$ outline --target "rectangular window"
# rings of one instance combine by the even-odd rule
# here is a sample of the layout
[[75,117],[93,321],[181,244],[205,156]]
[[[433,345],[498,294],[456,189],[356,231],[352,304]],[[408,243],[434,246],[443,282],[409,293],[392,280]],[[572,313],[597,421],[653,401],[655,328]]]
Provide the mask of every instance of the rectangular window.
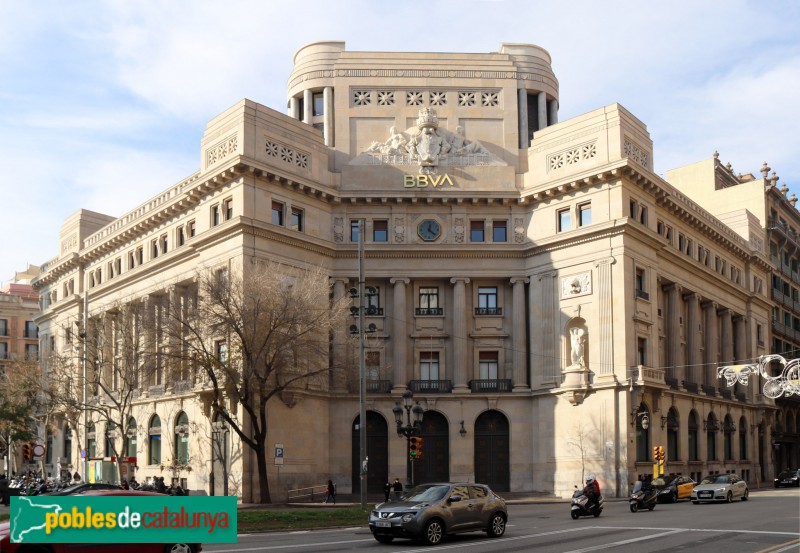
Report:
[[280,202],[273,201],[271,211],[272,209],[272,224],[283,226],[284,224],[284,204]]
[[646,280],[646,274],[644,269],[640,268],[636,268],[635,277],[635,293],[636,297],[647,300],[649,300],[649,295],[647,291]]
[[571,226],[570,217],[570,211],[567,207],[567,209],[562,209],[557,212],[557,218],[558,232],[562,232],[570,230]]
[[304,228],[304,213],[302,209],[294,207],[292,207],[291,212],[291,229],[301,232],[303,232]]
[[439,359],[439,352],[420,352],[420,380],[440,380]]
[[[109,261],[107,269],[108,273],[108,279],[112,279],[116,276],[114,263]],[[53,298],[54,303],[55,302],[57,298]]]
[[647,338],[638,337],[637,340],[637,365],[647,366]]
[[136,251],[137,257],[137,264],[140,265],[144,263],[144,250],[143,246],[139,246]]
[[478,221],[470,221],[470,242],[485,242],[485,223],[482,219]]
[[351,242],[359,242],[359,220],[350,220],[350,238]]
[[0,319],[0,336],[8,336],[8,320],[6,319]]
[[27,359],[32,360],[38,360],[38,344],[25,344],[25,355]]
[[188,238],[191,238],[195,236],[195,222],[196,221],[192,220],[187,223],[187,232]]
[[223,201],[223,211],[225,220],[231,220],[233,217],[232,199],[228,198]]
[[374,220],[373,223],[373,242],[388,242],[388,220]]
[[228,349],[226,341],[219,341],[216,345],[216,355],[218,360],[220,364],[225,365],[228,360]]
[[642,225],[647,225],[648,221],[648,211],[646,206],[640,206],[639,221]]
[[591,224],[591,203],[586,203],[578,206],[578,223],[580,227],[586,226]]
[[432,315],[436,316],[441,315],[443,311],[439,304],[439,287],[420,287],[419,292],[419,306],[416,311],[416,314],[421,316]]
[[369,351],[365,353],[365,363],[366,375],[369,380],[380,380],[380,352],[376,351]]
[[498,296],[497,287],[478,287],[478,306],[475,310],[475,315],[497,315],[501,314],[500,309],[498,306]]
[[162,254],[166,254],[168,250],[168,238],[166,234],[161,236],[160,241],[160,246],[161,252]]
[[33,321],[26,321],[25,323],[24,338],[33,339],[38,338],[38,329],[36,325]]
[[324,96],[322,92],[312,94],[313,105],[312,116],[320,116],[324,115]]
[[96,284],[98,284],[98,285],[102,283],[102,269],[97,269],[96,272]]
[[679,233],[678,238],[678,248],[682,253],[685,249],[686,245],[686,237],[681,233]]
[[492,238],[493,242],[507,242],[507,222],[495,220],[492,224]]
[[116,274],[118,275],[122,273],[122,257],[118,258],[114,261],[114,265],[116,270]]
[[158,242],[159,241],[155,239],[151,241],[151,259],[157,258],[159,254]]
[[380,288],[373,286],[367,286],[365,295],[366,299],[367,315],[374,316],[383,316],[383,310],[380,306]]
[[8,357],[8,343],[6,342],[0,342],[0,359],[7,359]]
[[220,224],[221,220],[221,215],[220,208],[219,204],[215,204],[211,206],[211,227],[216,226]]
[[185,231],[183,226],[177,228],[177,243],[179,247],[184,245],[185,243]]
[[496,380],[498,377],[498,352],[479,352],[479,368],[480,374],[479,378],[483,380]]
[[634,200],[630,200],[629,209],[629,214],[630,218],[631,218],[638,221],[639,215],[639,206],[638,202]]

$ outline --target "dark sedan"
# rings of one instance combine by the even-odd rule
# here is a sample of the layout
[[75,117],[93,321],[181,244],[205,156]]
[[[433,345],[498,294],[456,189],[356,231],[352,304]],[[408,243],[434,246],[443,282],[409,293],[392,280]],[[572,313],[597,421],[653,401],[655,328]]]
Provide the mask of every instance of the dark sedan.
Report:
[[690,499],[692,491],[697,482],[686,476],[665,476],[660,478],[655,479],[652,483],[655,488],[659,490],[657,498],[659,502],[675,502],[680,499]]
[[79,483],[56,491],[40,494],[41,495],[61,496],[83,494],[91,491],[114,490],[123,490],[120,486],[112,484],[102,483]]
[[774,480],[774,488],[785,487],[800,487],[800,468],[795,470],[785,470],[778,474],[778,475]]

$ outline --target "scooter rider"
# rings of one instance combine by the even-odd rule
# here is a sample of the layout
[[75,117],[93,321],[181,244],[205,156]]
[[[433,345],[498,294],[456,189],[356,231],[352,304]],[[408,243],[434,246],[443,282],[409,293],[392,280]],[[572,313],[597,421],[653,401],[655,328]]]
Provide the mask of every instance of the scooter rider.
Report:
[[587,505],[587,509],[591,509],[597,504],[600,494],[599,485],[593,472],[587,476],[586,485],[583,491],[588,499]]

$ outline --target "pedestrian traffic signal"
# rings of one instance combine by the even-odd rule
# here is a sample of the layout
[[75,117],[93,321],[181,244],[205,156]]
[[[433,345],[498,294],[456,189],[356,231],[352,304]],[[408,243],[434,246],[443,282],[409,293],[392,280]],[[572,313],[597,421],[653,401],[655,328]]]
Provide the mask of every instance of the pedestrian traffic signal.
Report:
[[409,456],[411,460],[415,460],[421,458],[422,454],[423,438],[419,437],[411,437],[409,440]]

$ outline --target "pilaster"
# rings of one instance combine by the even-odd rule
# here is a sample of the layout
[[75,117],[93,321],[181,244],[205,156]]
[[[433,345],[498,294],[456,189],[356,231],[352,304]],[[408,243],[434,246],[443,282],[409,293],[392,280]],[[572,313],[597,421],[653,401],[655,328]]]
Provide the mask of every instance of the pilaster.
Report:
[[393,391],[402,392],[406,390],[408,381],[407,352],[408,348],[408,328],[406,302],[406,287],[410,282],[410,278],[391,278],[389,282],[393,285],[393,316],[392,321],[393,333]]
[[513,359],[513,391],[525,391],[530,389],[527,377],[526,364],[525,305],[524,301],[525,297],[525,284],[529,282],[529,279],[522,277],[514,277],[509,280],[513,288],[512,295],[513,306],[512,319],[513,330],[512,337]]
[[466,294],[466,286],[469,282],[469,278],[459,277],[454,277],[450,281],[454,286],[453,333],[454,342],[453,353],[454,360],[453,365],[453,393],[469,393],[466,376],[467,374],[467,362],[468,347],[459,347],[458,340],[466,340],[468,334],[467,329]]

